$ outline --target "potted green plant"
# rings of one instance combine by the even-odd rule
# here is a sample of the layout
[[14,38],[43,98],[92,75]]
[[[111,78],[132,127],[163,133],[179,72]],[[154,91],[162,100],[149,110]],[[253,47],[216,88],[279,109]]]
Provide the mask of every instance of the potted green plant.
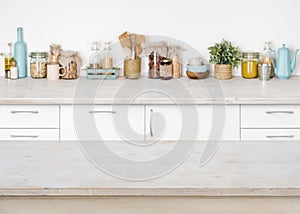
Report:
[[215,69],[215,78],[220,79],[228,79],[232,78],[232,69],[236,67],[240,64],[241,60],[241,54],[238,47],[234,47],[231,42],[227,41],[224,39],[219,43],[215,43],[215,45],[210,47],[208,47],[210,58],[209,62],[215,64],[214,71]]

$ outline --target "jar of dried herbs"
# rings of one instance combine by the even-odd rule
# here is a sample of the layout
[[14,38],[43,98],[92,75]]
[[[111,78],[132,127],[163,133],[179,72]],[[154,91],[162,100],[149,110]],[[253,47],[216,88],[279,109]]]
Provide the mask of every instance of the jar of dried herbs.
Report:
[[259,53],[257,52],[245,52],[241,55],[243,56],[241,70],[242,68],[242,74],[243,78],[256,78],[258,75],[258,69],[259,57]]
[[34,52],[30,53],[31,60],[30,63],[30,73],[32,78],[45,78],[47,74],[46,67],[47,63],[48,53],[46,52]]

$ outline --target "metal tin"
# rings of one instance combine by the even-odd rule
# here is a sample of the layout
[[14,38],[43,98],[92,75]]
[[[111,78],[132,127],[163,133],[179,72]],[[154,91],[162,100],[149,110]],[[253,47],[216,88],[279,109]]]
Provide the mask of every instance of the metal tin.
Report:
[[270,80],[271,66],[272,65],[266,64],[261,64],[259,65],[260,69],[260,74],[259,79],[263,81],[267,81]]

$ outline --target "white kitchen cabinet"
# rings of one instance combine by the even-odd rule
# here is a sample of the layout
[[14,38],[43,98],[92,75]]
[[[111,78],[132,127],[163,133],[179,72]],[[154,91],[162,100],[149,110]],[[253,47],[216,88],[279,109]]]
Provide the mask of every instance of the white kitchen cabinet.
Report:
[[58,141],[59,139],[59,130],[57,129],[0,129],[0,138],[1,140],[20,141]]
[[59,105],[0,105],[0,128],[59,128]]
[[299,141],[300,139],[300,129],[242,129],[241,134],[241,140],[246,141]]
[[216,141],[220,140],[229,141],[240,141],[240,109],[239,105],[198,105],[198,111],[199,127],[198,140],[203,140]]
[[16,141],[20,140],[25,141],[42,141],[46,140],[53,141],[59,141],[59,115],[60,113],[58,105],[0,105],[0,140],[7,140]]
[[241,127],[244,128],[300,128],[300,106],[296,105],[241,105]]
[[[205,140],[203,141],[212,140],[240,140],[240,128],[239,105],[198,105],[199,106],[185,105],[178,106],[176,105],[146,105],[146,140],[150,141],[167,140]],[[183,119],[184,115],[189,117],[191,121],[184,122]],[[196,117],[198,124],[197,124],[192,120]],[[195,129],[197,133],[195,137]],[[181,114],[183,110],[185,113]],[[196,110],[196,113],[193,111]]]
[[246,141],[295,141],[300,139],[300,105],[241,105],[241,140]]
[[97,140],[116,141],[120,140],[131,141],[144,141],[144,105],[78,105],[74,106],[70,105],[61,105],[61,140]]

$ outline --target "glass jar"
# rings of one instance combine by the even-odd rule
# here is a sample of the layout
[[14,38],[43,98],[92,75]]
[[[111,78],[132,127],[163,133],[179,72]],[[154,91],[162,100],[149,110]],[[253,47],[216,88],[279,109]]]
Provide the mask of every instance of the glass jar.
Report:
[[160,78],[163,80],[167,80],[171,79],[173,75],[173,71],[172,60],[167,58],[168,59],[164,59],[160,60]]
[[149,78],[154,79],[156,79],[160,78],[160,60],[164,59],[163,58],[157,51],[152,51],[150,55],[149,56]]
[[79,76],[79,70],[76,62],[72,60],[72,61],[67,64],[67,66],[63,67],[66,69],[60,69],[60,73],[64,75],[61,76],[62,79],[68,80],[77,79]]
[[46,67],[47,63],[48,53],[46,52],[34,52],[30,53],[31,60],[30,63],[30,73],[32,78],[45,78],[47,74]]
[[241,55],[243,56],[241,70],[242,68],[242,74],[243,78],[256,78],[258,75],[258,71],[259,53],[257,52],[245,52]]
[[92,43],[91,52],[89,58],[89,68],[92,69],[99,69],[100,67],[100,51],[99,44],[98,42],[94,42]]

